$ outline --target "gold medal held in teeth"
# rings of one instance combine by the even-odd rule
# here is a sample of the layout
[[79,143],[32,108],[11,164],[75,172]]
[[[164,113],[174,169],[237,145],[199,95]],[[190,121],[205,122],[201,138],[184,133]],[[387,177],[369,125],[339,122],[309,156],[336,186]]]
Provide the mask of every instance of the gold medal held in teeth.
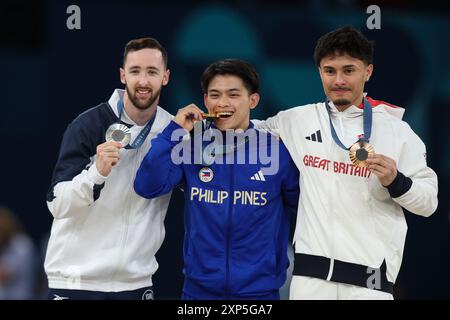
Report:
[[349,153],[350,159],[355,166],[363,167],[367,167],[367,163],[366,161],[369,155],[370,154],[374,154],[374,148],[367,142],[363,140],[361,140],[353,144],[349,150]]
[[202,113],[202,116],[205,118],[227,118],[231,116],[233,114],[230,112],[220,112],[216,113]]
[[203,118],[218,118],[218,115],[215,113],[202,113]]
[[[230,117],[234,114],[231,112],[219,112],[217,113],[202,113],[202,117],[206,119],[211,119],[226,118]],[[186,116],[186,117],[191,120],[193,120],[195,116],[193,113],[191,113]]]

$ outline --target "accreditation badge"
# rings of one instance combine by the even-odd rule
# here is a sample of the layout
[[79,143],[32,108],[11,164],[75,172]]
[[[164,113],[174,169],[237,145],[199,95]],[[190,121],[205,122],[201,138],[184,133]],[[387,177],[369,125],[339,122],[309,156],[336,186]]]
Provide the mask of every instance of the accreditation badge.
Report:
[[111,141],[115,141],[121,143],[122,147],[124,147],[128,145],[130,141],[131,137],[131,132],[129,128],[123,124],[119,123],[113,123],[107,130],[105,136],[105,138],[107,142]]
[[366,161],[369,155],[370,154],[374,154],[374,149],[369,143],[364,140],[360,140],[354,144],[350,147],[349,152],[350,159],[355,166],[363,167],[367,167],[367,163]]

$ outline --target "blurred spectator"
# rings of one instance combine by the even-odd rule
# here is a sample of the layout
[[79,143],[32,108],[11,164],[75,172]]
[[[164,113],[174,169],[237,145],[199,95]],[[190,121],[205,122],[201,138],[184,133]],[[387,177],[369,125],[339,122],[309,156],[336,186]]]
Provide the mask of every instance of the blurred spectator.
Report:
[[35,270],[35,257],[34,246],[29,236],[25,234],[20,224],[14,215],[8,208],[0,206],[0,300],[13,299],[18,300],[34,298]]

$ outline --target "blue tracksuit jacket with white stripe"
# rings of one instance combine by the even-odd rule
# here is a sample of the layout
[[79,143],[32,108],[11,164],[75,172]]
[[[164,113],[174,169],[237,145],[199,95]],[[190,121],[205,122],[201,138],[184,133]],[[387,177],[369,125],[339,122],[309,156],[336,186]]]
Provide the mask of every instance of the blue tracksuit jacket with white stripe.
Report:
[[[185,279],[183,291],[186,295],[196,299],[257,299],[263,297],[273,297],[284,283],[289,262],[287,254],[287,248],[289,236],[289,214],[297,210],[299,194],[299,173],[283,143],[266,132],[254,130],[252,122],[244,134],[254,131],[258,139],[243,140],[242,144],[235,143],[222,162],[218,161],[208,165],[200,161],[196,164],[192,162],[196,148],[194,145],[195,137],[179,144],[180,140],[170,138],[178,130],[185,130],[172,121],[160,135],[152,141],[152,147],[138,169],[134,184],[135,192],[146,198],[153,198],[169,192],[176,186],[182,185],[185,199],[184,212],[185,233],[184,242],[184,269]],[[273,162],[279,166],[277,173],[269,172],[265,155],[270,155]],[[244,150],[248,156],[244,164],[237,163],[237,155]],[[179,164],[174,159],[177,153],[183,155],[184,162]],[[258,155],[257,160],[251,162],[249,154]],[[204,141],[200,151],[206,150]],[[234,158],[234,164],[230,164],[230,158]],[[184,147],[179,153],[180,146]]]

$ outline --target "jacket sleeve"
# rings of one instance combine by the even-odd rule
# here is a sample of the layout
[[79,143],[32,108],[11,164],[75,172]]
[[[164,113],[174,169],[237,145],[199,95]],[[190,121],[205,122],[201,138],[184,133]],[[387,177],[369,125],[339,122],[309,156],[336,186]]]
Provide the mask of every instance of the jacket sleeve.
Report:
[[[134,189],[136,193],[145,198],[154,198],[168,193],[183,181],[183,169],[181,163],[176,163],[172,157],[172,149],[179,143],[183,143],[180,138],[188,132],[173,121],[171,121],[168,126],[164,129],[162,133],[152,140],[152,145],[149,151],[143,160],[136,174],[134,182]],[[174,134],[174,138],[172,140],[172,134]]]
[[47,206],[55,219],[68,218],[74,216],[81,211],[87,209],[93,202],[99,198],[100,192],[104,185],[106,177],[101,176],[96,167],[95,162],[91,161],[96,153],[96,146],[89,134],[80,121],[75,120],[67,128],[63,138],[57,163],[53,174],[52,183],[47,195]]
[[427,217],[434,213],[437,208],[438,202],[437,194],[438,192],[438,186],[437,175],[432,169],[427,166],[426,159],[426,149],[424,144],[418,136],[408,127],[406,139],[401,147],[401,151],[399,160],[397,164],[398,169],[398,173],[396,178],[391,185],[388,186],[388,190],[393,200],[407,210],[415,214]]
[[280,160],[287,162],[285,169],[283,181],[282,186],[282,190],[283,200],[286,207],[292,214],[297,214],[300,191],[299,186],[299,171],[286,148],[280,140]]
[[251,120],[254,125],[255,129],[262,130],[268,132],[277,137],[281,136],[280,135],[280,124],[279,126],[281,116],[283,112],[283,110],[276,115],[265,120],[259,120],[253,119]]

